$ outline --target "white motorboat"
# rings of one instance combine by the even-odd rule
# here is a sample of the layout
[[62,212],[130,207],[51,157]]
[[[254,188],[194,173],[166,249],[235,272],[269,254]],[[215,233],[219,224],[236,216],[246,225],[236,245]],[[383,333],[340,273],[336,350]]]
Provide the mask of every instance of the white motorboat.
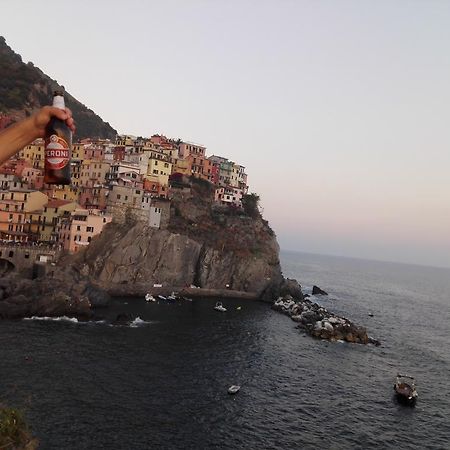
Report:
[[154,302],[157,300],[149,293],[148,292],[145,296],[145,300],[148,302]]
[[240,391],[240,386],[238,385],[233,385],[228,388],[228,393],[231,395],[233,395]]
[[413,377],[399,373],[397,376],[396,381],[394,385],[394,390],[397,396],[397,399],[407,402],[409,404],[415,404],[418,396],[416,389],[415,381]]
[[217,302],[214,308],[217,311],[221,312],[225,312],[227,311],[226,309],[221,302]]
[[167,297],[167,300],[172,301],[176,301],[177,298],[176,297],[175,292],[171,291],[173,292]]

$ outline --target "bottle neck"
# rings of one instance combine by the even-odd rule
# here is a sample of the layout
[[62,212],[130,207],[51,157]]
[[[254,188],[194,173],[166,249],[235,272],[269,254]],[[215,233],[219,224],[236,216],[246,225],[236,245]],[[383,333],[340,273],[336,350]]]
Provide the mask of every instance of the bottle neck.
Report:
[[53,107],[59,108],[64,110],[65,108],[64,96],[57,95],[53,97]]

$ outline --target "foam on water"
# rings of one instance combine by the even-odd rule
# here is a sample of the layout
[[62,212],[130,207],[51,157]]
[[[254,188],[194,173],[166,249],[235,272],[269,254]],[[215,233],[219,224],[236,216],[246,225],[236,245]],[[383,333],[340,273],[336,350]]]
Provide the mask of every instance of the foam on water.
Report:
[[145,325],[150,324],[150,322],[142,320],[140,317],[137,317],[134,321],[130,323],[130,327],[133,328],[139,327]]
[[33,316],[28,318],[24,318],[23,320],[30,321],[34,320],[35,321],[54,321],[58,322],[62,321],[64,322],[79,323],[78,319],[73,317],[64,316],[56,317],[52,317],[42,316],[44,317],[38,316]]

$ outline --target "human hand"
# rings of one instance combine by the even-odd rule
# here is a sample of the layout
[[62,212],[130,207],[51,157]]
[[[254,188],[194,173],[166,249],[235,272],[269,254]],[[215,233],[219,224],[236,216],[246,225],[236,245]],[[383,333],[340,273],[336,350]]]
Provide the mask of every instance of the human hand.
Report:
[[76,130],[74,121],[70,109],[66,108],[64,110],[51,106],[44,106],[36,113],[31,117],[32,121],[33,131],[37,137],[44,137],[45,133],[45,129],[52,117],[56,117],[64,121],[73,133]]

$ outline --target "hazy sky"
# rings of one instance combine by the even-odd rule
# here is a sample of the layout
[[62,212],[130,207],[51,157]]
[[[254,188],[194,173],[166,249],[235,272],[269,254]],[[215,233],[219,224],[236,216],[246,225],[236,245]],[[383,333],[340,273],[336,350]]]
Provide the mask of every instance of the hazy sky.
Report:
[[146,135],[156,132],[205,144],[209,153],[228,157],[247,167],[251,191],[260,194],[264,211],[284,249],[444,266],[450,266],[450,1],[421,0],[245,1],[220,0],[138,1],[11,1],[1,0],[0,32],[14,50],[65,86],[67,90],[123,133]]

